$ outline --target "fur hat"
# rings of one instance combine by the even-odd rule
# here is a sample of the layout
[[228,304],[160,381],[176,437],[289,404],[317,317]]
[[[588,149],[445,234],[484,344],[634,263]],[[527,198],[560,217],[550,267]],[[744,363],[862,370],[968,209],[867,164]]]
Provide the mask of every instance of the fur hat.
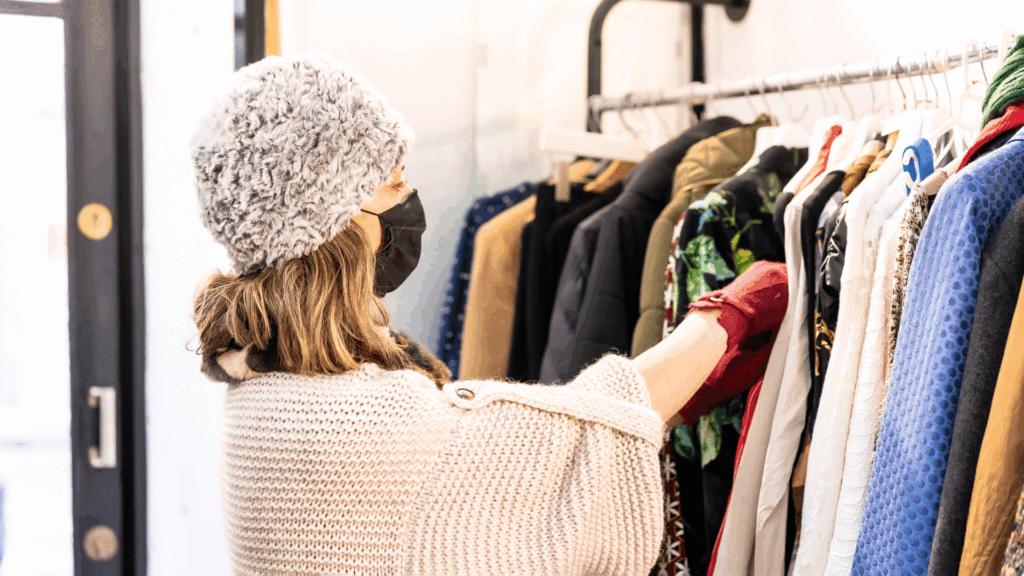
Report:
[[284,57],[272,56],[236,71],[226,92],[216,99],[197,127],[189,146],[197,186],[201,220],[217,241],[225,246],[236,271],[241,274],[255,273],[311,252],[345,228],[354,214],[375,197],[375,191],[403,160],[415,138],[411,130],[383,96],[346,65],[320,52]]

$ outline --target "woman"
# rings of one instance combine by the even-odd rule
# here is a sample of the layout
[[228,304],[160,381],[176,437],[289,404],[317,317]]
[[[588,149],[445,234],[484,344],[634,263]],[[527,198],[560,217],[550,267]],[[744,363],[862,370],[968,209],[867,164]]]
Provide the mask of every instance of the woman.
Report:
[[316,53],[286,58],[271,57],[241,70],[201,122],[190,145],[203,222],[230,255],[235,271],[210,278],[197,292],[194,310],[205,375],[229,383],[222,432],[222,493],[229,548],[236,574],[646,574],[657,557],[663,530],[663,507],[658,458],[664,420],[677,413],[747,328],[745,322],[726,333],[721,297],[693,315],[671,337],[635,360],[607,355],[565,386],[533,386],[493,381],[446,383],[451,374],[414,344],[390,331],[381,296],[400,285],[416,265],[425,221],[420,200],[401,175],[414,135],[383,97],[346,66]]

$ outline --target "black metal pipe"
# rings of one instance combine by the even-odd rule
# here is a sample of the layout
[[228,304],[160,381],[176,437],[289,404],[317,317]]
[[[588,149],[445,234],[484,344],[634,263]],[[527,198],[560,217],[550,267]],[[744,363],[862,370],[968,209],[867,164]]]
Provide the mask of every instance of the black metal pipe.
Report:
[[265,50],[265,0],[245,0],[245,54],[246,64],[251,64],[263,59],[266,55]]
[[[698,4],[692,4],[690,21],[691,25],[691,82],[704,82],[706,79],[705,69],[704,36],[703,18],[704,14],[703,6]],[[697,118],[701,118],[705,107],[703,104],[697,104],[692,107],[694,113]]]
[[[593,13],[590,25],[588,41],[587,110],[587,131],[600,132],[600,118],[590,113],[589,104],[589,97],[601,93],[602,73],[602,36],[604,23],[611,9],[623,0],[602,0]],[[739,21],[744,17],[752,0],[670,0],[690,4],[692,9],[691,20],[691,80],[704,82],[703,5],[710,4],[724,6],[727,14],[732,21]]]

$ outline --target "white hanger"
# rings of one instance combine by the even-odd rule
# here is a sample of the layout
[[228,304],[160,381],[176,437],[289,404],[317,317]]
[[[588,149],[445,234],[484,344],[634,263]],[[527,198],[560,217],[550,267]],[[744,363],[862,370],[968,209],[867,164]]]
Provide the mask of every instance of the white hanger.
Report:
[[[822,134],[826,133],[830,128],[838,125],[841,129],[843,125],[843,120],[838,114],[838,102],[834,95],[829,94],[832,104],[832,110],[830,115],[817,122],[823,125]],[[828,70],[823,67],[820,71],[818,88],[824,102],[824,91],[822,88],[822,81],[828,79]],[[833,141],[833,148],[837,142]],[[837,140],[842,137],[841,133]],[[824,143],[823,141],[822,148]]]
[[1014,41],[1017,35],[1017,29],[1011,26],[1005,29],[1001,39],[997,55],[997,70],[1001,68],[1007,54],[1010,46]]
[[779,126],[775,134],[773,144],[794,148],[801,148],[806,146],[811,139],[811,135],[798,123],[802,120],[809,108],[806,103],[804,109],[798,118],[794,116],[792,107],[786,98],[780,84],[778,91],[780,97],[787,108],[788,116],[788,122]]
[[[850,155],[856,155],[863,143],[857,143],[860,137],[854,109],[851,102],[841,84],[841,75],[834,69],[830,71],[836,82],[836,86],[846,101],[850,114],[849,119],[840,121],[841,132],[832,145],[823,175],[837,169],[849,169],[840,164]],[[836,112],[838,112],[838,99],[829,91],[836,105]]]
[[632,97],[632,93],[628,92],[620,99],[620,104],[618,108],[618,113],[621,123],[626,130],[631,134],[634,139],[641,140],[643,135],[627,121],[625,115],[625,111]]
[[[759,159],[760,155],[772,145],[779,128],[773,125],[758,128],[755,133],[754,145],[753,152],[750,158],[737,173],[742,174],[751,168]],[[765,109],[774,124],[776,119],[765,94],[765,78],[762,74],[757,81],[761,87],[760,94],[764,102]]]
[[[675,136],[664,117],[658,112],[658,107],[655,106],[650,108],[650,109],[657,119],[663,131],[663,138],[655,145],[651,144],[653,149],[670,140]],[[658,93],[658,101],[664,101],[664,89],[660,89]]]
[[[770,147],[775,140],[778,132],[780,123],[778,117],[771,108],[769,101],[766,95],[767,87],[766,79],[764,75],[760,75],[756,81],[760,87],[760,94],[764,104],[765,109],[772,121],[772,125],[758,130],[758,137],[763,138],[764,144],[764,149]],[[754,149],[757,150],[757,145]]]
[[744,92],[746,101],[751,110],[753,118],[752,122],[758,117],[759,113],[754,104],[753,100],[751,96],[749,87],[750,79],[748,78],[745,83]]
[[[964,132],[965,142],[973,141],[980,129],[981,118],[980,107],[977,113],[968,114],[965,105],[968,100],[980,103],[984,101],[984,93],[978,94],[970,89],[972,85],[969,75],[969,57],[971,48],[978,52],[979,58],[979,63],[987,88],[988,82],[987,74],[984,67],[979,43],[973,39],[968,41],[962,53],[962,64],[964,83],[964,89],[958,102],[956,117],[956,125]],[[972,135],[969,139],[965,137]]]
[[[944,81],[946,86],[949,105],[946,109],[946,119],[925,136],[934,146],[939,144],[939,140],[944,134],[948,134],[948,141],[945,146],[935,152],[934,157],[936,162],[941,162],[952,150],[955,156],[961,155],[965,148],[961,143],[956,132],[956,127],[958,119],[951,111],[954,105],[954,98],[951,92],[948,78],[949,58],[948,51],[944,50],[941,62]],[[938,90],[936,86],[936,98],[937,104],[941,109],[941,103],[938,97]],[[938,51],[936,51],[936,59],[938,62]]]
[[[642,128],[640,129],[638,138],[646,142],[648,149],[652,150],[657,148],[663,142],[659,142],[658,136],[655,132],[654,128],[647,113],[648,108],[630,107],[634,114],[638,116],[642,123]],[[628,92],[624,98],[627,103],[631,102],[634,95],[632,92]]]
[[[952,116],[949,108],[939,105],[937,90],[935,106],[925,110],[922,122],[922,128],[921,132],[924,138],[928,140],[932,147],[933,152],[939,149],[942,137],[949,133],[952,126],[949,122]],[[927,53],[922,57],[921,72],[922,83],[925,87],[927,102],[927,84],[925,84],[924,71],[926,66],[930,66],[932,62],[927,57]],[[933,155],[936,162],[939,161],[944,155],[939,156]]]
[[[700,120],[694,111],[692,102],[685,102],[681,104],[681,106],[685,112],[686,116],[689,121],[688,127],[692,127],[700,122]],[[699,87],[704,85],[704,83],[699,81],[693,81],[687,85],[691,87]]]
[[[760,93],[765,108],[764,112],[769,116],[771,124],[757,129],[755,133],[755,144],[752,159],[757,157],[768,148],[772,145],[777,129],[777,119],[771,108],[765,93],[764,75],[760,75],[757,81],[761,88]],[[755,118],[760,115],[756,113]]]
[[[828,129],[837,124],[837,117],[832,116],[818,120],[814,126],[808,148],[808,160],[797,172],[790,180],[788,184],[784,187],[784,191],[796,193],[797,189],[814,166],[818,156],[825,143]],[[819,94],[822,100],[824,113],[828,114],[827,104],[825,100],[824,93],[821,87],[821,71],[819,71],[818,84]]]
[[[921,101],[916,92],[916,86],[914,85],[912,72],[914,67],[912,65],[907,71],[907,75],[908,83],[910,87],[911,91],[911,99],[913,103],[913,110],[918,111]],[[911,58],[911,64],[913,64],[913,60]]]
[[[902,164],[904,150],[922,135],[923,113],[919,111],[906,110],[905,92],[899,87],[904,96],[904,111],[888,119],[883,128],[883,135],[891,134],[895,130],[899,131],[893,150],[880,167],[879,171],[885,170],[893,164]],[[899,68],[899,63],[901,56],[896,59],[896,64]],[[899,85],[897,72],[897,84]]]
[[[882,133],[883,135],[887,135],[898,130],[902,132],[902,128],[907,125],[908,119],[915,115],[907,109],[906,93],[899,81],[899,68],[901,68],[899,61],[902,56],[898,56],[895,61],[895,81],[903,96],[903,110],[890,116],[884,123]],[[897,156],[901,156],[903,149],[899,149]],[[893,73],[892,68],[889,73]]]
[[556,200],[567,201],[570,193],[568,170],[569,164],[577,157],[596,158],[640,162],[648,155],[649,149],[647,142],[637,137],[637,133],[621,114],[621,106],[619,112],[624,126],[634,137],[625,138],[604,134],[547,126],[541,128],[539,136],[539,147],[541,152],[545,153],[551,162],[556,188]]
[[[881,131],[882,127],[882,120],[873,114],[874,106],[874,91],[872,85],[872,107],[868,110],[867,114],[858,121],[856,125],[856,129],[851,146],[846,156],[836,162],[833,169],[849,170],[857,160],[863,147],[873,135]],[[841,89],[846,100],[851,110],[851,116],[856,118],[851,102],[845,91]],[[869,74],[873,81],[874,69]],[[846,129],[844,126],[844,134]]]
[[[717,105],[717,99],[712,96],[707,99],[705,103],[705,118],[713,118],[721,115]],[[718,78],[713,83],[713,94],[717,94],[721,93],[721,87],[724,80],[723,78]],[[714,106],[714,116],[711,115],[711,110]]]

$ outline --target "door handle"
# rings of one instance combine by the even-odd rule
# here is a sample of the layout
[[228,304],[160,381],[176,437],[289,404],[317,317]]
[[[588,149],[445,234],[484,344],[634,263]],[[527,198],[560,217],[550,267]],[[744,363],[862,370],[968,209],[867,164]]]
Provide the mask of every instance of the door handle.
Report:
[[115,468],[117,463],[116,414],[116,390],[112,387],[101,387],[91,386],[89,390],[89,406],[94,408],[98,407],[99,415],[99,446],[90,446],[88,451],[90,464],[95,468]]

